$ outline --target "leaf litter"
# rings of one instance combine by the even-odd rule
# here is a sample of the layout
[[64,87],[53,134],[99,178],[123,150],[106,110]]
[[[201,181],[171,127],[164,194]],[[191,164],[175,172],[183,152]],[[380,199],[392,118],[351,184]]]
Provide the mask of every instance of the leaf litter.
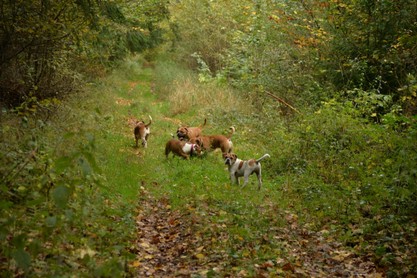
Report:
[[[373,262],[364,257],[360,257],[329,236],[326,230],[314,232],[299,224],[297,215],[293,214],[289,211],[280,212],[277,217],[282,217],[287,224],[283,227],[271,227],[270,234],[262,236],[256,243],[248,241],[239,236],[234,238],[226,231],[227,223],[213,220],[209,216],[226,214],[223,210],[216,211],[208,206],[200,206],[205,210],[202,214],[199,208],[191,205],[185,210],[180,211],[172,208],[169,197],[155,197],[142,186],[136,219],[137,235],[134,250],[136,257],[130,266],[134,274],[139,277],[316,277],[385,277],[383,271],[377,268]],[[257,250],[262,249],[273,248],[279,245],[276,257],[271,258],[257,257]],[[240,256],[232,254],[231,250],[240,250]]]

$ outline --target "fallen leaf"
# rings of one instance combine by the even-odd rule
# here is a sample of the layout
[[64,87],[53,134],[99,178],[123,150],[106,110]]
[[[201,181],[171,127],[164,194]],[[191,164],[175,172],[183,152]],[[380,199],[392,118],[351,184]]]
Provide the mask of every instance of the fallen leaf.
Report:
[[285,271],[289,271],[294,272],[295,269],[294,266],[290,263],[289,262],[283,266],[282,269]]
[[131,265],[133,267],[139,267],[141,264],[142,263],[138,260],[134,261]]
[[195,255],[196,258],[200,260],[201,260],[205,258],[205,255],[201,253],[199,253]]

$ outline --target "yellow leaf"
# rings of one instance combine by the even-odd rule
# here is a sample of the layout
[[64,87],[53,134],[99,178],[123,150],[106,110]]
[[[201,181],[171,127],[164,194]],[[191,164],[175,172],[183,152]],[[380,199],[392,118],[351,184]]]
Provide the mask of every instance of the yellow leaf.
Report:
[[200,260],[204,259],[205,257],[205,255],[201,253],[197,254],[196,253],[195,257]]
[[139,267],[141,264],[139,260],[138,261],[134,261],[131,265],[133,267]]
[[145,248],[149,248],[151,246],[147,243],[145,242],[141,242],[143,243],[140,243],[140,247],[141,246]]

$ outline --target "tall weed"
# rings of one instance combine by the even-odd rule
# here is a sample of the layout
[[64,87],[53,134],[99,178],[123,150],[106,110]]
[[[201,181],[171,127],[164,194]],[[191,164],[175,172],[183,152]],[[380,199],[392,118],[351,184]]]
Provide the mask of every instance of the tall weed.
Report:
[[245,110],[239,99],[237,94],[232,89],[217,83],[215,79],[205,83],[199,82],[196,76],[192,71],[185,69],[181,69],[180,65],[163,61],[157,63],[155,85],[157,94],[162,98],[166,100],[170,103],[170,114],[173,116],[181,114],[196,113],[201,114],[201,118],[211,114],[217,113],[222,114],[233,111],[241,111]]

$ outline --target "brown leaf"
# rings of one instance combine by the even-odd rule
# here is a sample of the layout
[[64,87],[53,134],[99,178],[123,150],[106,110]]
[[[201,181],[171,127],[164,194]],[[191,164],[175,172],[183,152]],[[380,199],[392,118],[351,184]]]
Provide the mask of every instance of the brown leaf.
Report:
[[285,271],[289,271],[294,272],[295,269],[293,265],[289,262],[287,263],[281,268]]

